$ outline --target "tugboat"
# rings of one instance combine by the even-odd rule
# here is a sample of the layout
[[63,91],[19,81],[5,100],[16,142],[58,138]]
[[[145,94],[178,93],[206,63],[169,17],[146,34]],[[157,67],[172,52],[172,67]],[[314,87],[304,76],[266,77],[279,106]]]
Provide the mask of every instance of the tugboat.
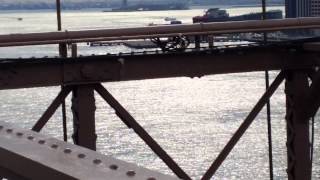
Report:
[[177,19],[174,17],[165,17],[164,20],[167,21],[175,21]]
[[[238,21],[253,20],[257,20],[261,19],[262,15],[262,13],[252,13],[236,16],[229,16],[229,14],[225,11],[227,10],[222,10],[218,8],[211,8],[207,10],[203,16],[199,16],[193,17],[193,23],[208,22],[215,22],[234,21]],[[281,10],[272,10],[266,12],[266,19],[281,19],[283,18],[283,14]]]

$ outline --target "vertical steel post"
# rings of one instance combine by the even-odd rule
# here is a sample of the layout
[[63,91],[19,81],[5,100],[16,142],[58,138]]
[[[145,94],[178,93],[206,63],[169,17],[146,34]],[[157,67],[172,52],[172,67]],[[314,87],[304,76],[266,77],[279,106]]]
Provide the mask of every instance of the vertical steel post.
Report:
[[[97,137],[95,131],[95,112],[96,106],[95,108],[94,87],[91,85],[80,85],[75,87],[73,91],[72,106],[73,116],[74,130],[73,139],[75,144],[94,150],[96,150],[96,139]],[[72,57],[77,57],[77,44],[72,44]]]
[[208,35],[207,38],[208,38],[208,42],[209,48],[213,48],[214,46],[214,39],[213,35]]
[[308,78],[306,73],[298,71],[288,71],[286,77],[285,94],[286,92],[286,108],[287,136],[288,167],[287,171],[289,180],[311,180],[310,146],[309,137],[309,120],[302,110],[301,106],[307,105],[305,102],[309,86],[308,85]]
[[[262,20],[266,20],[266,0],[262,0]],[[264,31],[263,36],[264,39],[263,40],[265,44],[267,40],[267,33],[265,32]]]
[[57,18],[58,31],[61,31],[62,27],[61,20],[61,5],[60,0],[56,0],[56,4]]
[[196,35],[194,36],[195,40],[194,38],[195,46],[195,48],[198,49],[200,49],[201,45],[200,46],[201,39],[200,35]]
[[96,110],[94,94],[94,87],[91,85],[79,85],[74,88],[73,92],[72,103],[73,120],[74,126],[74,130],[73,139],[75,144],[88,148],[92,150],[96,150],[96,139],[97,137],[95,131],[95,110]]
[[78,53],[78,49],[77,51],[78,47],[77,49],[77,44],[75,43],[74,42],[71,46],[71,53],[73,58],[76,58]]

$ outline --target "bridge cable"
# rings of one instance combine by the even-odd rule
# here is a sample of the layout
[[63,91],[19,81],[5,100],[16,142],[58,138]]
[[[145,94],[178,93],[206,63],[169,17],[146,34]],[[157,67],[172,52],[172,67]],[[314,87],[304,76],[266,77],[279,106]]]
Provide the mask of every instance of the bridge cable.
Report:
[[[270,99],[269,99],[266,104],[267,112],[267,120],[268,138],[268,143],[269,161],[269,166],[270,180],[273,180],[273,160],[272,143],[272,131],[271,118],[271,114]],[[266,89],[270,88],[269,87],[269,72],[267,71],[265,71],[265,75]]]
[[[269,166],[270,180],[273,180],[273,161],[272,142],[272,134],[271,117],[271,113],[270,100],[269,98],[266,104],[267,114],[267,120],[268,138],[268,144],[269,162]],[[265,20],[266,18],[266,0],[262,0],[262,20]],[[268,89],[270,85],[269,82],[269,73],[267,69],[265,72],[265,81],[266,89]],[[266,45],[267,43],[267,34],[265,31],[263,34],[263,44]]]
[[314,150],[314,140],[315,132],[314,134],[315,120],[314,122],[315,117],[313,116],[311,119],[311,136],[310,151],[310,168],[312,173],[313,164]]
[[[63,138],[66,143],[67,141],[67,128],[66,106],[65,100],[63,100],[61,105],[62,109],[63,133]],[[62,30],[61,15],[61,5],[60,0],[56,0],[56,4],[57,18],[57,23],[58,31],[60,31]],[[67,48],[63,48],[67,45],[63,44],[59,44],[59,51],[60,57],[62,57],[66,58],[67,56],[67,52],[64,50]],[[64,84],[62,84],[61,89],[63,89]],[[64,74],[63,72],[62,77]]]

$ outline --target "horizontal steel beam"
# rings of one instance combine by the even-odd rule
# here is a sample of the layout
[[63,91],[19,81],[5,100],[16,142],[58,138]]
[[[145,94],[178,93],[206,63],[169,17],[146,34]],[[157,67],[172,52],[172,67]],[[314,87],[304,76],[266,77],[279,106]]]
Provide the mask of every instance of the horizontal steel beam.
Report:
[[142,27],[131,28],[111,29],[89,30],[76,31],[54,32],[35,33],[23,34],[18,34],[0,35],[0,46],[17,46],[47,44],[55,44],[65,42],[71,43],[76,42],[83,42],[103,40],[139,39],[143,38],[175,36],[186,35],[207,34],[239,33],[244,32],[257,32],[276,31],[294,29],[301,29],[320,28],[320,17],[307,17],[305,18],[279,19],[273,20],[261,20],[229,22],[202,23],[198,24],[173,25]]
[[109,179],[112,180],[121,180],[132,179],[147,180],[151,179],[164,180],[170,180],[179,179],[168,175],[166,175],[137,166],[133,164],[111,158],[85,148],[63,142],[56,139],[47,137],[29,130],[23,130],[4,122],[0,122],[0,177],[6,176],[5,177],[21,179],[45,180],[55,180],[59,179],[68,180],[80,179],[101,180]]
[[182,77],[200,77],[206,75],[228,73],[233,73],[272,70],[310,68],[319,65],[320,57],[317,53],[311,52],[307,53],[298,51],[294,52],[280,47],[257,47],[255,48],[247,48],[237,49],[228,48],[224,50],[216,50],[179,53],[147,54],[110,56],[106,55],[63,59],[57,58],[50,58],[18,60],[12,60],[0,61],[0,89],[7,89],[52,86],[67,84],[78,84],[104,82],[150,79],[157,78]]

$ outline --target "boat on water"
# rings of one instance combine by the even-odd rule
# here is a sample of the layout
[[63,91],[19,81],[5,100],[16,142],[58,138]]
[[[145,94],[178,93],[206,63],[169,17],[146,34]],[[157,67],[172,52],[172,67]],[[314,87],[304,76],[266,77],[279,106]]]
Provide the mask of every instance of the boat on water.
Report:
[[164,20],[167,21],[175,21],[177,19],[174,17],[165,17]]
[[[208,22],[217,22],[232,21],[236,21],[255,20],[260,20],[262,16],[262,14],[261,12],[257,13],[252,13],[236,16],[231,16],[226,12],[228,11],[217,8],[211,8],[207,10],[203,16],[199,16],[193,17],[193,23]],[[281,10],[272,10],[266,12],[266,19],[281,19],[283,18],[283,14]]]
[[[142,4],[127,6],[119,7],[121,8],[112,9],[111,12],[124,12],[139,11],[156,11],[173,10],[184,10],[189,9],[189,8],[188,4],[182,3],[176,3],[172,4]],[[111,11],[103,11],[105,12],[109,12]]]
[[156,24],[152,22],[147,25],[149,26],[158,26],[173,25],[182,24],[182,21],[178,20],[171,20],[169,24]]

